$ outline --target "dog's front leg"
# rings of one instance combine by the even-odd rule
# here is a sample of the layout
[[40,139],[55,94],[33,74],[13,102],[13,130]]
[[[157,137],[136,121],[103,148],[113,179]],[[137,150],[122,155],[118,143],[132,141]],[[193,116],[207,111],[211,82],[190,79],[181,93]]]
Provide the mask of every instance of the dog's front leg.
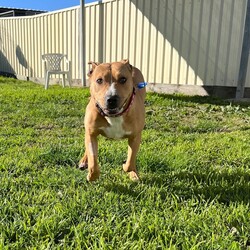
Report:
[[136,136],[137,137],[132,137],[128,139],[128,151],[127,160],[125,164],[123,164],[123,170],[126,172],[128,172],[130,179],[134,181],[138,181],[139,179],[139,177],[136,168],[136,156],[138,152],[141,140],[141,133]]
[[98,147],[97,136],[95,135],[90,135],[86,133],[85,136],[85,148],[87,157],[88,165],[88,171],[87,180],[90,181],[94,181],[99,178],[100,172],[97,159],[98,155]]
[[83,157],[82,157],[79,163],[79,168],[80,170],[84,170],[88,168],[88,159],[86,149]]

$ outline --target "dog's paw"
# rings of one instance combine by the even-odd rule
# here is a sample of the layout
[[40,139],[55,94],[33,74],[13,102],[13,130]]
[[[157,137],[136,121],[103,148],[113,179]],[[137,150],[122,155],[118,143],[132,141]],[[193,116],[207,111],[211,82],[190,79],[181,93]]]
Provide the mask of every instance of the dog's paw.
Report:
[[138,175],[135,171],[130,171],[132,172],[128,172],[128,175],[130,179],[134,182],[139,182],[140,180],[139,176]]
[[88,173],[87,177],[87,181],[92,182],[92,181],[96,181],[99,177],[100,176],[100,172],[98,171],[94,171],[96,172]]
[[82,170],[86,170],[88,167],[88,163],[86,162],[80,162],[79,165],[79,169]]

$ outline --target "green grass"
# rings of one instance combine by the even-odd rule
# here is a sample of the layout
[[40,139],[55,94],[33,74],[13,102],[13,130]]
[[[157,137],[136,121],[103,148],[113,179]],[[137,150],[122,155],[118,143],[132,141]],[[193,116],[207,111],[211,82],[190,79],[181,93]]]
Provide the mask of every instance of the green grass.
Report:
[[99,160],[101,168],[101,177],[96,183],[86,183],[86,172],[77,170],[77,164],[84,151],[84,135],[83,118],[89,95],[88,89],[52,87],[46,91],[39,85],[0,77],[0,249],[162,249],[250,249],[250,107],[246,105],[234,105],[221,100],[208,97],[191,97],[179,95],[170,95],[148,94],[146,102],[147,117],[142,143],[138,157],[138,168],[142,181],[133,184],[122,170],[122,162],[126,157],[127,141],[108,141],[104,137],[99,137]]

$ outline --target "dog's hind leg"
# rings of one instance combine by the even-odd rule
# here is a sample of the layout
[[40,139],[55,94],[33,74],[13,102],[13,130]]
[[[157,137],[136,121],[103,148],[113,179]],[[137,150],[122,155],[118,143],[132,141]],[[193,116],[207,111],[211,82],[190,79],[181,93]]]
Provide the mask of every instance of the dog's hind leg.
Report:
[[129,146],[128,147],[128,151],[127,160],[125,164],[123,164],[123,170],[126,172],[128,172],[128,174],[131,180],[135,181],[139,181],[139,177],[136,168],[136,156],[138,152],[141,140],[141,133],[135,137],[129,138],[128,141]]

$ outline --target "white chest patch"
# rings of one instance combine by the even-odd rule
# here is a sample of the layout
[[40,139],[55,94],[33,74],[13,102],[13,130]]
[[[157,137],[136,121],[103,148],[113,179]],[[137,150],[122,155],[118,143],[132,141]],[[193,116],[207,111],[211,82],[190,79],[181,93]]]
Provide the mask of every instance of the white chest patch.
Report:
[[108,138],[116,139],[120,139],[126,135],[132,134],[131,133],[130,131],[128,132],[124,130],[122,125],[123,123],[123,117],[121,116],[119,117],[105,117],[105,118],[108,122],[110,126],[108,127],[101,127],[105,134]]

